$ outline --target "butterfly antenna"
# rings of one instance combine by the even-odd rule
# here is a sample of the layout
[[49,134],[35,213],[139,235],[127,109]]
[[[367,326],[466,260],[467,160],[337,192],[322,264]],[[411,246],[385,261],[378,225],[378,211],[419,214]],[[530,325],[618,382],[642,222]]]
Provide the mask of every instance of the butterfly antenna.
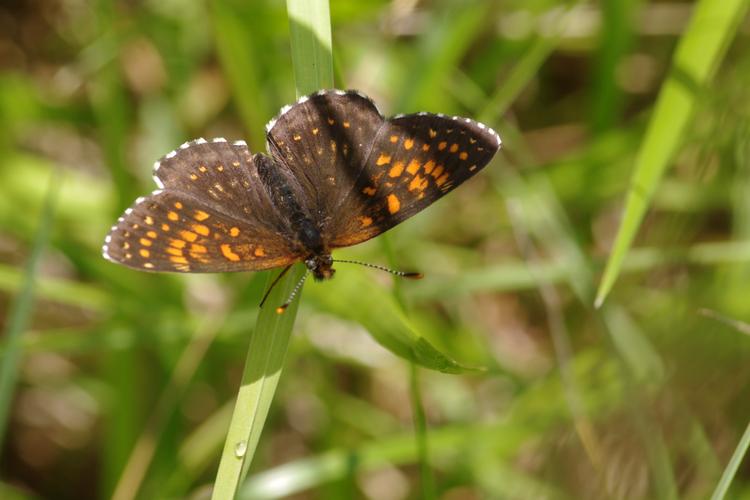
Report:
[[273,281],[269,288],[265,293],[259,305],[260,308],[262,308],[268,297],[273,289],[284,275],[285,275],[292,266],[288,264],[279,274]]
[[285,311],[291,303],[301,288],[309,274],[309,269],[301,278],[297,283],[288,298],[286,302],[282,305],[276,308],[277,314],[281,314],[285,312]]
[[421,279],[425,276],[421,273],[417,272],[407,272],[394,270],[386,267],[375,264],[364,262],[349,260],[344,260],[336,259],[332,262],[341,263],[346,263],[355,264],[387,272],[394,275],[404,278],[411,279]]

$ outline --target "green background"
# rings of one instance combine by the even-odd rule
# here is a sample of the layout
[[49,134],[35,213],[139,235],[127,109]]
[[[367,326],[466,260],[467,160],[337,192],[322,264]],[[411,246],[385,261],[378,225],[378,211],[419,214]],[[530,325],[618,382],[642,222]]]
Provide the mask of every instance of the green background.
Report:
[[[692,1],[333,1],[330,5],[336,85],[368,93],[386,115],[423,111],[470,116],[496,128],[505,147],[479,177],[383,237],[335,255],[426,273],[424,281],[397,283],[383,273],[341,265],[333,282],[305,285],[283,374],[243,494],[248,498],[504,498],[709,498],[750,419],[750,109],[747,2],[726,0],[696,23]],[[198,136],[247,140],[254,151],[264,149],[264,123],[296,98],[286,5],[278,1],[130,1],[36,0],[4,2],[0,7],[0,310],[5,334],[0,347],[2,370],[18,374],[9,389],[0,390],[0,409],[8,415],[0,461],[0,497],[65,499],[118,498],[203,498],[213,481],[267,274],[161,275],[135,272],[102,260],[99,249],[107,229],[136,197],[152,191],[152,162],[184,141]],[[650,201],[645,218],[625,218],[639,231],[603,308],[593,308],[595,295],[630,194]],[[410,364],[380,345],[403,355],[401,341],[422,353],[421,364],[460,374],[418,369],[429,456],[420,458],[413,422]],[[690,112],[682,129],[679,110],[655,103],[670,81],[686,93]],[[664,158],[670,169],[631,180],[636,166],[649,169],[644,149]],[[746,464],[731,485],[729,498],[750,498]],[[716,54],[704,51],[717,32],[727,39]]]

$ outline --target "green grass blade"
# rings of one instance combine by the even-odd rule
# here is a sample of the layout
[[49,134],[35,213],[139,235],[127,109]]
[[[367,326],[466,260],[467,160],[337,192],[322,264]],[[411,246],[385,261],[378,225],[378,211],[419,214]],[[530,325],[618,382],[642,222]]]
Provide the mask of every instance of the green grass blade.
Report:
[[[234,498],[249,469],[276,389],[286,355],[299,300],[299,294],[283,315],[276,314],[275,306],[284,302],[305,271],[304,266],[295,265],[277,285],[268,298],[268,306],[261,310],[251,339],[242,380],[221,458],[212,496],[213,500]],[[331,33],[328,1],[323,0],[289,0],[287,5],[290,23],[292,59],[298,97],[320,88],[329,88],[333,86],[333,70],[331,50]]]
[[330,17],[328,1],[322,0],[287,0],[287,5],[290,27],[292,57],[297,95],[301,96],[323,88],[330,88],[334,87]]
[[719,482],[710,500],[720,500],[726,498],[727,493],[733,479],[750,445],[750,424],[748,424],[742,437],[721,477]]
[[637,156],[635,170],[628,194],[623,218],[594,303],[600,306],[612,288],[621,270],[624,259],[633,241],[650,201],[669,162],[677,149],[700,94],[710,81],[725,53],[728,45],[750,4],[745,0],[729,0],[718,2],[711,0],[701,0],[696,7],[692,19],[677,48],[671,73],[661,90],[643,142]]
[[10,310],[6,329],[3,336],[5,340],[4,349],[0,358],[0,449],[2,449],[6,433],[6,427],[23,352],[21,338],[22,333],[26,330],[32,311],[36,277],[42,252],[46,245],[53,220],[53,214],[60,183],[57,173],[53,172],[50,181],[36,234],[27,265],[22,285]]
[[276,286],[268,298],[266,307],[261,309],[256,326],[251,336],[240,389],[235,404],[234,410],[222,453],[212,496],[214,500],[234,498],[236,493],[246,474],[253,457],[278,383],[297,311],[299,294],[284,314],[277,314],[276,305],[283,303],[305,270],[303,266],[296,264]]

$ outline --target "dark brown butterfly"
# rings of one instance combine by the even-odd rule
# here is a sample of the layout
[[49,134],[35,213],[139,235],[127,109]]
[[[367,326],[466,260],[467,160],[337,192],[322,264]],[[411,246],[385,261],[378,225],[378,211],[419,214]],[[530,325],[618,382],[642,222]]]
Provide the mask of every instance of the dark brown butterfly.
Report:
[[135,201],[106,236],[102,255],[107,259],[143,271],[201,272],[251,271],[282,267],[302,260],[317,280],[333,277],[331,250],[367,241],[419,212],[484,168],[502,144],[495,130],[468,118],[421,113],[384,118],[371,100],[357,91],[322,90],[285,107],[267,126],[267,153],[252,154],[243,140],[231,143],[223,139],[188,141],[154,164],[154,179],[160,189]]

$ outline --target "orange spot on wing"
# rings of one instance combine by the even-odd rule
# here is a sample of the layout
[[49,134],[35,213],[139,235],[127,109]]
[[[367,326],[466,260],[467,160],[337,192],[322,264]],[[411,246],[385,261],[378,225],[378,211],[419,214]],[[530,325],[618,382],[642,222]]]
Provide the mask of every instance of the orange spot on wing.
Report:
[[151,255],[150,254],[149,250],[145,249],[141,249],[139,252],[139,253],[142,257],[147,258]]
[[203,236],[207,236],[211,233],[208,227],[204,225],[200,224],[195,224],[191,225],[191,227],[194,232],[199,234]]
[[328,119],[327,117],[327,121],[329,125],[333,125],[335,122],[335,120],[329,117]]
[[398,140],[398,136],[396,135],[391,135],[390,138],[390,142],[392,143],[396,143]]
[[144,218],[144,222],[148,225],[152,225],[153,223],[154,222],[152,217],[148,215]]
[[345,128],[349,128],[350,127],[350,123],[348,121],[344,121],[343,123],[343,127]]
[[176,212],[172,211],[169,211],[167,215],[168,219],[174,221],[175,221],[179,220],[179,216]]
[[389,172],[389,176],[393,178],[400,176],[404,169],[404,163],[400,161],[396,161],[390,170]]
[[438,165],[433,171],[431,174],[434,178],[438,178],[444,170],[443,166],[442,165]]
[[423,143],[422,150],[425,152],[429,151],[430,147],[430,145],[425,143],[424,145]]
[[459,158],[462,160],[466,160],[468,157],[468,153],[464,151],[459,154]]
[[171,262],[181,264],[187,264],[188,262],[186,258],[182,256],[170,256],[169,259]]
[[182,250],[177,248],[169,247],[166,250],[167,253],[171,255],[177,256],[181,256],[182,254]]
[[258,257],[266,256],[264,248],[262,246],[258,246],[254,251],[254,255]]
[[186,230],[182,230],[181,232],[180,230],[180,236],[185,240],[189,242],[193,242],[197,240],[197,234]]
[[294,135],[292,140],[299,141],[301,140],[301,136],[299,135]]
[[231,261],[235,261],[235,262],[240,260],[240,256],[233,252],[231,246],[228,244],[221,244],[220,247],[221,252],[224,257]]
[[435,138],[437,134],[437,132],[433,129],[430,128],[429,130],[429,134],[430,138]]
[[406,168],[407,172],[412,175],[416,174],[420,167],[420,162],[416,159],[412,159]]
[[185,247],[186,243],[185,241],[176,239],[170,239],[170,246],[181,249]]
[[153,239],[157,237],[157,233],[154,231],[149,231],[146,233],[148,237]]
[[139,242],[140,242],[141,245],[146,246],[150,246],[152,245],[152,241],[148,239],[144,238],[140,238]]
[[441,141],[438,146],[438,149],[442,151],[443,150],[447,147],[447,142],[445,141]]
[[193,243],[195,244],[191,244],[190,251],[192,253],[205,253],[207,252],[207,248],[203,245],[197,244]]
[[411,139],[406,139],[404,142],[404,148],[408,150],[409,150],[413,147],[414,143],[415,142]]
[[366,216],[360,216],[359,218],[362,227],[366,227],[370,226],[373,222],[373,218]]
[[438,187],[442,186],[448,179],[450,175],[449,173],[446,173],[436,180],[436,183]]
[[170,226],[168,224],[164,223],[162,223],[161,226],[162,231],[166,231],[165,232],[170,230]]
[[190,179],[194,181],[197,180],[198,176],[196,174],[192,173],[190,174],[189,175]]
[[392,156],[381,153],[376,162],[376,165],[380,166],[386,164],[390,163],[391,159],[391,157]]
[[363,193],[369,196],[373,196],[376,192],[376,189],[373,187],[368,187],[370,186],[363,188]]
[[178,201],[174,203],[174,207],[178,209],[182,209],[183,208],[183,204],[180,202]]
[[435,165],[434,161],[430,160],[424,165],[424,167],[425,173],[430,174],[434,168],[436,166]]
[[223,165],[217,165],[216,169],[218,170],[216,171],[223,172],[224,168]]
[[417,174],[410,183],[408,187],[409,191],[421,191],[426,188],[428,184],[428,179],[424,178]]
[[455,153],[458,151],[459,147],[457,143],[453,143],[455,144],[452,144],[449,150],[451,153]]
[[211,216],[210,215],[204,211],[198,209],[195,213],[194,218],[199,221],[202,221],[207,219]]
[[204,166],[202,165],[198,167],[198,170],[203,173],[205,173],[207,170],[208,169]]
[[387,198],[388,207],[389,213],[393,214],[397,213],[400,209],[400,201],[396,195],[394,194],[389,194]]
[[235,227],[232,227],[229,232],[230,234],[230,236],[235,237],[239,235],[240,233],[240,232],[239,228]]

